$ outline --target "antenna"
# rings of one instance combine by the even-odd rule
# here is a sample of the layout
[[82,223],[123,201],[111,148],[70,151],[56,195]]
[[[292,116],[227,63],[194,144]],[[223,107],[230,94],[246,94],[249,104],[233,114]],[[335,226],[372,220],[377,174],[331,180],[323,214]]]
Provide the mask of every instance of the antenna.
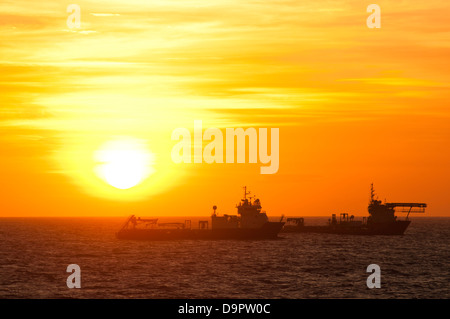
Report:
[[244,188],[244,201],[246,199],[246,195],[249,195],[250,194],[250,190],[248,193],[247,191],[247,187],[246,186],[242,187]]

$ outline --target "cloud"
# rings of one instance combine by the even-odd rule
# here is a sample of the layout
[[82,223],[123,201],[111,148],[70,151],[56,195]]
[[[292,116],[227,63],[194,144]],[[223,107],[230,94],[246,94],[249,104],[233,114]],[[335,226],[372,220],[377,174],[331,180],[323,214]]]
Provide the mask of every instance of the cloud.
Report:
[[89,13],[92,15],[98,17],[109,17],[120,16],[120,14],[116,13]]

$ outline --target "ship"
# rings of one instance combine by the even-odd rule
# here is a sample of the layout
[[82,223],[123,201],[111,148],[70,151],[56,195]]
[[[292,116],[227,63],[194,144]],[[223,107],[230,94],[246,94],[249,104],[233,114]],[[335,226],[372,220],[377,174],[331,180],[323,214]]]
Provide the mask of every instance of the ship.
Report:
[[[347,213],[341,213],[338,220],[335,213],[333,214],[327,225],[314,226],[314,225],[309,226],[305,225],[304,218],[287,218],[284,226],[282,232],[311,233],[351,234],[356,235],[403,235],[411,222],[408,216],[412,213],[425,213],[426,203],[412,203],[386,202],[382,203],[375,195],[373,184],[371,184],[371,190],[370,201],[368,207],[369,217],[363,217],[362,221],[355,220],[354,216]],[[397,219],[396,212],[408,213],[405,220]]]
[[126,221],[122,227],[116,234],[117,239],[146,240],[218,240],[222,239],[233,240],[245,240],[276,239],[284,224],[282,220],[278,222],[270,221],[266,213],[262,210],[261,201],[257,198],[252,197],[246,198],[250,194],[244,186],[244,198],[236,205],[237,211],[237,215],[232,215],[224,214],[221,216],[216,213],[217,206],[213,205],[213,212],[211,216],[211,228],[208,220],[199,220],[197,228],[193,228],[191,220],[185,220],[184,223],[160,223],[158,218],[142,218],[131,215]]

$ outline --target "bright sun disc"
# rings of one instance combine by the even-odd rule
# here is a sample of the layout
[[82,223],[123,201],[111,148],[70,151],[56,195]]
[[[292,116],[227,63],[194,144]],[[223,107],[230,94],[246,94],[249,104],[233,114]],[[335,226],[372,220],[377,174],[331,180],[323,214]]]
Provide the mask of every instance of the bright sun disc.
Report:
[[101,163],[96,168],[96,173],[111,186],[120,189],[127,189],[137,185],[151,174],[155,170],[151,167],[153,163],[153,154],[147,148],[145,144],[141,140],[127,138],[106,142],[95,154],[96,161]]

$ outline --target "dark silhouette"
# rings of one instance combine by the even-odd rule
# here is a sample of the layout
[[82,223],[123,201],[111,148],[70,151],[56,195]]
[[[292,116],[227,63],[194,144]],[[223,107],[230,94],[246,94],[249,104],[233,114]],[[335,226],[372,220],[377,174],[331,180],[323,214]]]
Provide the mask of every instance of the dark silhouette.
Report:
[[[375,197],[374,189],[372,183],[371,188],[371,199],[368,207],[369,217],[364,217],[362,221],[355,221],[353,215],[350,216],[346,213],[341,213],[338,221],[334,213],[327,226],[305,226],[304,218],[288,218],[283,230],[283,232],[311,232],[322,233],[345,234],[368,235],[402,235],[410,224],[412,222],[408,219],[410,213],[424,213],[428,204],[422,203],[383,203]],[[397,216],[395,216],[396,208],[400,208],[398,212],[407,212],[406,220],[397,220]]]
[[213,213],[211,217],[211,230],[208,221],[199,221],[199,227],[194,230],[191,226],[191,220],[186,220],[185,223],[158,223],[158,219],[145,219],[137,218],[133,215],[129,218],[117,234],[116,238],[123,239],[158,240],[200,239],[275,239],[285,223],[280,220],[279,222],[269,222],[268,218],[265,212],[261,212],[261,204],[259,199],[255,199],[252,203],[252,196],[248,200],[247,196],[249,193],[244,186],[244,197],[236,207],[238,211],[238,215],[228,215],[218,216],[216,212],[217,207],[213,205]]

